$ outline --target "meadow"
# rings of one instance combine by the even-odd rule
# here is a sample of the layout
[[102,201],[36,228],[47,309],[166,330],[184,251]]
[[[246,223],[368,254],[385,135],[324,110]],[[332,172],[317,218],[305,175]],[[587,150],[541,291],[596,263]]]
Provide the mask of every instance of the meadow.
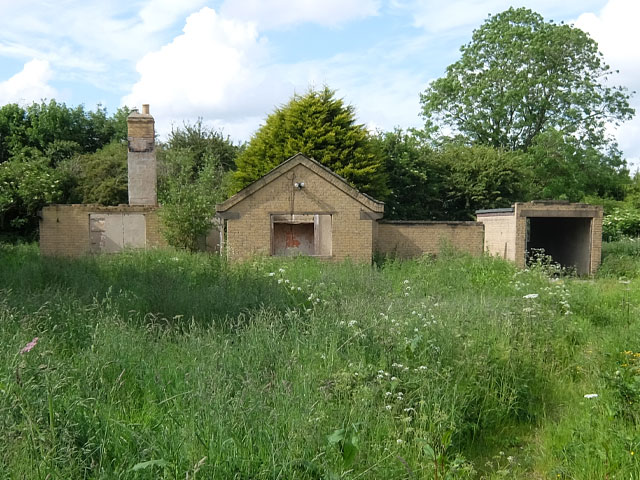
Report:
[[36,245],[0,246],[0,479],[424,479],[640,479],[640,287],[640,243],[626,241],[605,245],[603,265],[596,279],[574,278],[542,262],[524,271],[491,257],[473,258],[455,253],[409,261],[380,261],[373,265],[324,263],[309,259],[262,259],[231,266],[214,256],[166,250],[77,259],[41,258]]

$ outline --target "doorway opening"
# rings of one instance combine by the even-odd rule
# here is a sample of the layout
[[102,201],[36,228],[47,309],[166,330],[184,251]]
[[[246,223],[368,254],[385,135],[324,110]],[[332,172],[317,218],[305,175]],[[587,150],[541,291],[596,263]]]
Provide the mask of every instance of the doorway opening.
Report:
[[545,255],[550,255],[553,261],[567,268],[575,268],[578,275],[589,275],[591,260],[590,254],[591,248],[591,218],[584,218],[564,217],[560,218],[550,217],[527,217],[527,232],[526,253],[528,257],[543,249]]

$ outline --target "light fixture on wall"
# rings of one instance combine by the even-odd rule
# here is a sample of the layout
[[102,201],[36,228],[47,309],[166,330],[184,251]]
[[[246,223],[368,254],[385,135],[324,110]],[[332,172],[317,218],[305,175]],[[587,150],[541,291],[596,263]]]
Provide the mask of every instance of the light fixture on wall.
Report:
[[294,185],[295,188],[299,189],[303,189],[305,187],[305,183],[303,182],[295,182]]

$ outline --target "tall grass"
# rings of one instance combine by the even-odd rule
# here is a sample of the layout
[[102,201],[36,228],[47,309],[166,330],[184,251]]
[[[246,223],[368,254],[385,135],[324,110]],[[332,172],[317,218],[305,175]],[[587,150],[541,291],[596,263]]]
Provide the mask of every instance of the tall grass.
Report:
[[[328,264],[309,259],[260,259],[233,267],[215,257],[168,251],[152,251],[72,260],[40,258],[35,246],[0,246],[0,343],[0,478],[219,478],[223,479],[508,478],[640,478],[640,430],[636,410],[640,395],[640,329],[637,321],[638,287],[611,277],[592,281],[550,278],[538,270],[520,271],[500,260],[451,255],[436,259],[384,263],[378,267],[350,263]],[[29,352],[19,353],[35,336],[39,341]]]

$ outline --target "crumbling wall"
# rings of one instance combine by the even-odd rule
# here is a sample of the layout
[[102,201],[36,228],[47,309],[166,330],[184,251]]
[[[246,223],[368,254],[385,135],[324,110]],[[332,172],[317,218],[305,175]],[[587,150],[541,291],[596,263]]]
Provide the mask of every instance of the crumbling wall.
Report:
[[157,213],[158,207],[152,206],[137,206],[121,205],[114,207],[95,205],[52,205],[42,208],[40,224],[40,250],[43,255],[56,256],[80,256],[91,253],[111,253],[120,251],[125,248],[145,248],[166,246]]

